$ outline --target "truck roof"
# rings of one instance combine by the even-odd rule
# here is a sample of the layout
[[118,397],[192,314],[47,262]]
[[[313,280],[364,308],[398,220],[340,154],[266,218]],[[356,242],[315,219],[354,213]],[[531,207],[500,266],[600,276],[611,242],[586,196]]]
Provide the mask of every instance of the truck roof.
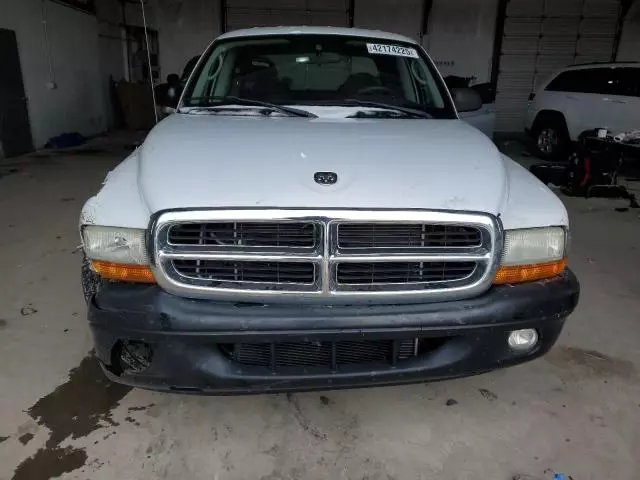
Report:
[[624,67],[640,67],[640,62],[593,62],[589,63],[577,64],[565,67],[560,71],[571,70],[577,70],[597,68],[606,68],[611,67],[615,68]]
[[393,33],[375,30],[352,28],[328,27],[304,26],[280,26],[278,27],[259,27],[247,29],[235,30],[221,35],[218,39],[226,39],[244,37],[253,37],[275,35],[334,35],[358,37],[367,37],[385,40],[414,43],[418,42],[408,37]]

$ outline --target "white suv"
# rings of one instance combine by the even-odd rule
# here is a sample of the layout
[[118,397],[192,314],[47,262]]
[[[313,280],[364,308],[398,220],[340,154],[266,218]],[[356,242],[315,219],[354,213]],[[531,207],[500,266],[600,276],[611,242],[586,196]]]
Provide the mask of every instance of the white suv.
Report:
[[525,123],[526,129],[533,137],[539,154],[545,158],[558,158],[565,154],[572,141],[576,141],[581,133],[587,130],[598,128],[606,128],[615,134],[625,131],[640,128],[640,63],[611,63],[603,64],[577,65],[567,68],[553,76],[535,93],[531,95]]

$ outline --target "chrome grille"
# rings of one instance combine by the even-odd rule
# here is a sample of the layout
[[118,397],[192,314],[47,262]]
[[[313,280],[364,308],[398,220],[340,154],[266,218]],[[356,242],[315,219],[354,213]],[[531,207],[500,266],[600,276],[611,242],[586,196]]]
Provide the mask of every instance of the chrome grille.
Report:
[[436,284],[432,287],[437,289],[437,284],[445,285],[449,282],[456,282],[463,281],[472,275],[477,266],[475,262],[400,262],[388,263],[342,263],[337,265],[336,280],[339,285],[413,284],[418,283]]
[[473,227],[456,225],[436,224],[404,224],[365,223],[361,224],[350,224],[340,225],[338,229],[338,246],[342,249],[373,248],[421,248],[444,247],[480,247],[482,239],[481,229]]
[[200,245],[246,247],[290,247],[313,248],[316,244],[317,236],[315,230],[316,226],[312,223],[269,223],[247,222],[209,222],[205,223],[189,223],[174,225],[168,230],[168,243],[175,246],[182,245]]
[[157,218],[153,228],[154,272],[159,284],[170,293],[188,297],[257,302],[283,302],[336,304],[345,303],[403,303],[452,300],[477,295],[490,287],[501,254],[502,232],[498,219],[486,214],[420,211],[303,210],[259,209],[255,210],[208,210],[165,212]]
[[312,285],[315,280],[315,265],[310,263],[280,262],[227,261],[213,260],[173,260],[173,267],[178,274],[191,279],[204,281],[213,284],[217,282],[290,284]]

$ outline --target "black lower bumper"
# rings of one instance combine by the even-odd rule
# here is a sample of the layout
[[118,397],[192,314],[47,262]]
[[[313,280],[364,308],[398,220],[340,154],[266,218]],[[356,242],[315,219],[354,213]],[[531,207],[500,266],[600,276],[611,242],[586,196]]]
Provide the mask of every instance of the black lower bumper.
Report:
[[[112,380],[130,385],[159,390],[207,394],[231,394],[341,388],[421,382],[472,375],[528,361],[546,353],[557,340],[566,318],[576,306],[579,294],[579,285],[573,273],[569,271],[555,280],[512,286],[494,287],[483,296],[469,300],[432,304],[408,305],[320,307],[315,306],[232,304],[179,298],[165,293],[159,287],[106,284],[93,299],[89,307],[89,319],[95,343],[95,350],[107,374]],[[275,346],[283,344],[314,348],[328,348],[327,366],[291,363],[285,366],[277,365],[273,358],[264,364],[241,363],[228,350],[234,345],[275,345],[264,350],[275,352]],[[390,345],[404,345],[415,340],[416,349],[410,357],[400,358],[394,355],[393,361],[353,362],[337,365],[335,353],[328,345],[367,345],[390,341]],[[150,362],[144,370],[132,371],[121,366],[122,344],[142,342],[150,346]],[[534,327],[540,338],[535,348],[524,352],[515,351],[506,344],[509,331]]]

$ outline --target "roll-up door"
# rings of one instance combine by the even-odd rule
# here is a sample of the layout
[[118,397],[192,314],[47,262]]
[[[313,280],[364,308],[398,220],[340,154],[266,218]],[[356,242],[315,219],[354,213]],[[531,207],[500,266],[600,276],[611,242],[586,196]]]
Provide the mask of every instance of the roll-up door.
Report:
[[254,0],[226,0],[225,25],[227,31],[245,28],[265,26],[295,26],[308,25],[345,27],[349,26],[349,0],[271,0],[262,2]]
[[555,71],[569,65],[596,62],[609,62],[613,60],[615,38],[621,9],[620,0],[508,0],[500,56],[496,103],[497,113],[496,131],[520,131],[523,127],[523,121],[529,95]]

